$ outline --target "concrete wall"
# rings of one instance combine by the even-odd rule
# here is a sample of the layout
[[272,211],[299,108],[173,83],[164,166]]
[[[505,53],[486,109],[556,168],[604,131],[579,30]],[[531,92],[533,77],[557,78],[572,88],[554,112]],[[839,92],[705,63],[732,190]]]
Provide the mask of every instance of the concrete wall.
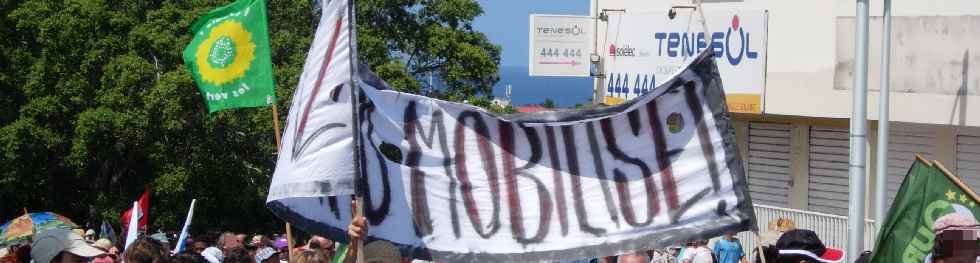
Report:
[[[855,2],[846,0],[826,1],[746,0],[732,3],[704,3],[704,9],[769,9],[768,53],[765,101],[765,114],[823,118],[849,118],[851,108],[851,98],[849,89],[835,89],[835,71],[837,64],[838,36],[845,35],[852,39],[853,31],[839,32],[837,24],[839,17],[853,17],[855,13]],[[980,96],[927,93],[894,92],[891,96],[891,120],[904,122],[961,126],[980,126]],[[980,15],[980,0],[946,0],[942,1],[894,0],[892,9],[895,16],[947,16]],[[597,9],[625,9],[629,12],[666,12],[673,3],[686,4],[690,1],[660,0],[591,0],[594,15]],[[871,29],[870,53],[869,106],[869,119],[878,119],[877,105],[878,97],[878,66],[880,51],[880,24]],[[597,30],[599,46],[605,46],[604,36],[605,28],[601,22]],[[881,15],[881,1],[872,1],[871,15]],[[980,43],[965,51],[971,54],[980,55]],[[949,48],[950,44],[939,43],[921,48]],[[963,60],[963,52],[957,52],[957,56],[948,60]],[[892,63],[907,63],[893,55]],[[689,15],[690,11],[680,11],[678,15]],[[973,32],[980,33],[980,28],[973,28]],[[896,41],[893,34],[893,47]]]

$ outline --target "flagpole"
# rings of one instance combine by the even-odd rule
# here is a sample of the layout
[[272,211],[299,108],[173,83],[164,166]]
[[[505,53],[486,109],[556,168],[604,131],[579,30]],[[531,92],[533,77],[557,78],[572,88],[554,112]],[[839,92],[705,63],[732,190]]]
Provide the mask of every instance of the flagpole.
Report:
[[965,183],[958,177],[945,168],[938,160],[934,160],[933,163],[939,170],[943,172],[945,176],[949,179],[956,185],[965,193],[971,197],[975,202],[980,202],[980,197]]
[[[347,12],[348,18],[348,37],[350,76],[350,89],[352,124],[354,156],[353,161],[355,188],[355,199],[356,199],[352,221],[364,216],[363,211],[364,202],[363,197],[364,193],[360,186],[365,179],[361,169],[361,156],[362,152],[361,145],[361,135],[359,129],[360,124],[359,107],[359,99],[358,95],[357,82],[355,81],[357,66],[355,62],[357,56],[355,39],[356,35],[355,23],[356,23],[353,0],[348,0]],[[356,262],[360,263],[364,262],[364,236],[358,239],[355,245],[356,250]]]
[[[274,131],[274,135],[276,146],[277,157],[281,148],[281,134],[279,116],[277,107],[277,103],[273,102],[272,105],[272,110]],[[290,223],[286,222],[285,226],[287,238],[289,262],[293,262],[294,256],[293,254],[294,244],[291,227]]]
[[757,254],[759,258],[760,258],[762,263],[767,263],[765,256],[764,248],[763,248],[761,244],[762,238],[757,229],[756,231],[752,231],[755,235],[756,240],[755,245],[756,243]]

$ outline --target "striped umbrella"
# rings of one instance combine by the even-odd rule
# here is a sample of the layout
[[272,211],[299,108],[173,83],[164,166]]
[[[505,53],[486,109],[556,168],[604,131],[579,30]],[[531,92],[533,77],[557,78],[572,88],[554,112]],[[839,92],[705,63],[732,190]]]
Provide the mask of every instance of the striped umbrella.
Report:
[[52,212],[39,212],[33,213],[25,214],[10,221],[0,226],[0,247],[4,247],[12,245],[30,242],[33,235],[51,229],[56,229],[60,228],[67,229],[71,229],[78,228],[78,225],[73,222],[69,219],[65,217]]

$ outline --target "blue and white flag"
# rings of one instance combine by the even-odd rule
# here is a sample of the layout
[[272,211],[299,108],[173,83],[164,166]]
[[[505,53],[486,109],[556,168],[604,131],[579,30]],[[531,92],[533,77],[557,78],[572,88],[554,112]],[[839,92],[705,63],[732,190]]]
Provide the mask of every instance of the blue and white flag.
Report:
[[196,203],[196,199],[192,199],[192,201],[186,218],[173,253],[175,254],[179,253],[183,251],[185,245],[185,241],[189,232],[193,216],[194,208]]

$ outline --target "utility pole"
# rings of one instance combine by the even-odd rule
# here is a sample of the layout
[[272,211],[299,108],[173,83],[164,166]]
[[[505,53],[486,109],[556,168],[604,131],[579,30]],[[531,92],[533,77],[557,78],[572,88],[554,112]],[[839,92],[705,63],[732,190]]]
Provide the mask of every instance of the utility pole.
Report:
[[867,91],[868,57],[869,7],[868,0],[856,0],[855,54],[854,67],[854,83],[852,91],[853,100],[850,127],[849,196],[848,223],[847,262],[853,262],[863,251],[865,218],[866,166],[867,116]]
[[884,0],[883,15],[882,43],[880,84],[879,89],[879,109],[877,155],[878,164],[876,170],[877,178],[875,186],[875,218],[876,234],[880,234],[881,229],[887,214],[886,200],[887,182],[889,125],[890,113],[889,108],[890,92],[889,88],[890,70],[890,47],[891,25],[891,0]]

